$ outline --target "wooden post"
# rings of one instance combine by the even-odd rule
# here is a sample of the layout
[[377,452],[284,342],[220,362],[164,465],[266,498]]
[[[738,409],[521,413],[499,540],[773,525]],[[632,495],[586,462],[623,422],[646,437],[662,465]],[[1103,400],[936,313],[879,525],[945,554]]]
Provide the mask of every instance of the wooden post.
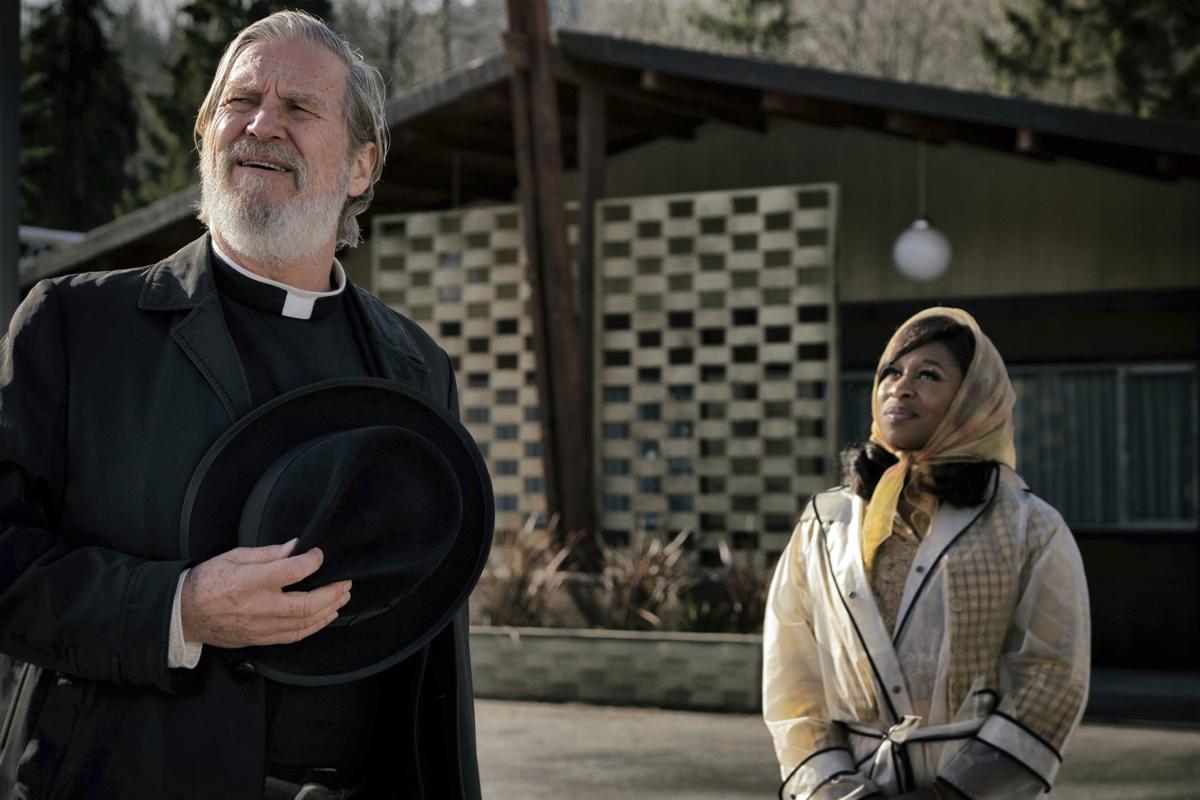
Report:
[[[582,84],[578,90],[577,149],[579,188],[577,262],[578,297],[582,334],[583,373],[587,376],[586,414],[593,442],[597,433],[595,421],[595,365],[596,361],[595,318],[596,248],[597,244],[596,203],[606,195],[606,109],[604,92],[596,87]],[[598,498],[597,487],[593,483],[592,500],[594,508]],[[593,475],[598,464],[598,455],[592,452]]]
[[0,336],[6,329],[19,301],[19,139],[20,129],[19,106],[19,25],[20,3],[0,3]]
[[509,31],[506,38],[512,69],[512,109],[521,206],[532,291],[532,308],[548,512],[560,515],[560,534],[594,530],[593,470],[589,410],[590,378],[585,371],[582,327],[568,251],[557,87],[553,73],[548,11],[544,0],[507,0]]

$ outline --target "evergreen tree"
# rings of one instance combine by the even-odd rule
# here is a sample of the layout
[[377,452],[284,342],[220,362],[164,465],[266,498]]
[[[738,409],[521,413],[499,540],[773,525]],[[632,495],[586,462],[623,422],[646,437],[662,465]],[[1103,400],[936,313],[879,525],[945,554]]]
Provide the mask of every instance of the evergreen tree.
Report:
[[696,28],[719,42],[752,55],[779,55],[786,51],[793,33],[804,28],[807,23],[792,18],[791,0],[719,0],[723,13],[715,13],[698,8],[692,10],[688,18]]
[[136,146],[136,120],[131,93],[118,60],[106,42],[105,26],[113,18],[104,0],[62,0],[35,10],[22,49],[21,120],[21,219],[26,224],[84,231],[110,220],[126,183],[126,162]]
[[1006,8],[1007,40],[981,34],[981,51],[1008,91],[1020,95],[1054,98],[1094,105],[1132,115],[1200,119],[1200,0],[1031,0],[1024,9]]

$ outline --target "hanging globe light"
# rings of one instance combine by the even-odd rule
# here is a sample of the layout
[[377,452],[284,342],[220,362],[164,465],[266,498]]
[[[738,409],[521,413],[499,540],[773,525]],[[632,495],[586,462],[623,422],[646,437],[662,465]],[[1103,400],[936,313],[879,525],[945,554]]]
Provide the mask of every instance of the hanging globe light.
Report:
[[917,219],[897,237],[892,251],[893,261],[901,273],[911,279],[918,281],[931,281],[941,276],[948,268],[952,255],[952,248],[946,236],[931,224],[926,217],[922,216]]
[[952,248],[946,236],[933,226],[926,214],[926,169],[925,142],[922,138],[918,143],[917,198],[918,215],[915,221],[897,237],[892,250],[893,262],[901,273],[908,278],[917,281],[932,281],[945,273],[952,258]]

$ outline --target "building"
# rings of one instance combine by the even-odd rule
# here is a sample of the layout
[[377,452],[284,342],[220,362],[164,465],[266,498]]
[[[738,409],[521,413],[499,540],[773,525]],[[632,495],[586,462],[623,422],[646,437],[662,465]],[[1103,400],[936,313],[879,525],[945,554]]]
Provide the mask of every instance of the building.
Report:
[[[1019,466],[1034,489],[1064,511],[1083,552],[1092,592],[1096,664],[1114,668],[1192,670],[1200,639],[1200,543],[1197,373],[1200,343],[1200,125],[1131,118],[561,31],[557,64],[570,195],[581,185],[579,133],[605,141],[597,252],[617,285],[598,283],[587,302],[597,309],[597,401],[615,415],[598,414],[598,473],[606,527],[613,535],[639,524],[669,529],[685,518],[704,535],[731,535],[769,555],[786,536],[783,522],[814,487],[834,481],[840,440],[861,435],[865,383],[891,330],[916,309],[936,303],[962,305],[974,314],[1008,360],[1020,395]],[[506,61],[496,57],[397,98],[388,109],[395,147],[372,211],[371,241],[345,259],[351,276],[409,310],[427,307],[430,330],[459,358],[465,420],[486,439],[504,513],[519,515],[539,494],[527,323],[522,321],[519,219],[509,219],[516,181]],[[64,272],[148,263],[198,234],[188,191],[96,230],[77,246],[24,261],[24,281]],[[763,202],[774,191],[781,196],[825,192],[828,213],[821,225],[788,230],[790,284],[763,284],[770,247],[746,246],[761,268],[704,268],[702,237],[723,237],[734,259],[734,234],[774,234],[765,212],[749,231],[733,231],[734,210],[673,217],[670,202]],[[946,276],[925,285],[903,279],[890,264],[891,242],[916,216],[918,173],[926,180],[929,213],[954,244],[954,260]],[[824,248],[830,269],[826,301],[788,300],[786,325],[764,301],[766,289],[800,291],[799,268],[811,247]],[[787,375],[788,397],[774,395],[770,364],[822,364],[828,379]],[[702,380],[718,349],[728,357],[724,380]],[[721,455],[710,432],[722,426],[727,434]],[[753,359],[739,363],[736,347],[756,347]],[[427,263],[409,273],[398,264],[412,257]],[[582,112],[601,97],[604,114]],[[462,320],[442,316],[462,302]],[[675,224],[697,226],[688,234],[668,231]],[[430,239],[424,253],[409,250],[421,238]],[[487,233],[487,248],[467,246]],[[727,394],[704,394],[723,381]]]

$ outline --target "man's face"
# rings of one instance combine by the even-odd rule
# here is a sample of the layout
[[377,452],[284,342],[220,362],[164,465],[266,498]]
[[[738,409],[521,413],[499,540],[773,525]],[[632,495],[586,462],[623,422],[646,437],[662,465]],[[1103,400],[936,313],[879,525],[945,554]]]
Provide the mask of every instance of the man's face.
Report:
[[358,196],[368,187],[376,150],[372,144],[351,155],[343,108],[348,67],[324,47],[301,40],[287,39],[257,42],[244,50],[235,60],[207,133],[201,169],[205,208],[215,234],[244,256],[276,267],[312,253],[333,241],[342,208],[348,196]]

